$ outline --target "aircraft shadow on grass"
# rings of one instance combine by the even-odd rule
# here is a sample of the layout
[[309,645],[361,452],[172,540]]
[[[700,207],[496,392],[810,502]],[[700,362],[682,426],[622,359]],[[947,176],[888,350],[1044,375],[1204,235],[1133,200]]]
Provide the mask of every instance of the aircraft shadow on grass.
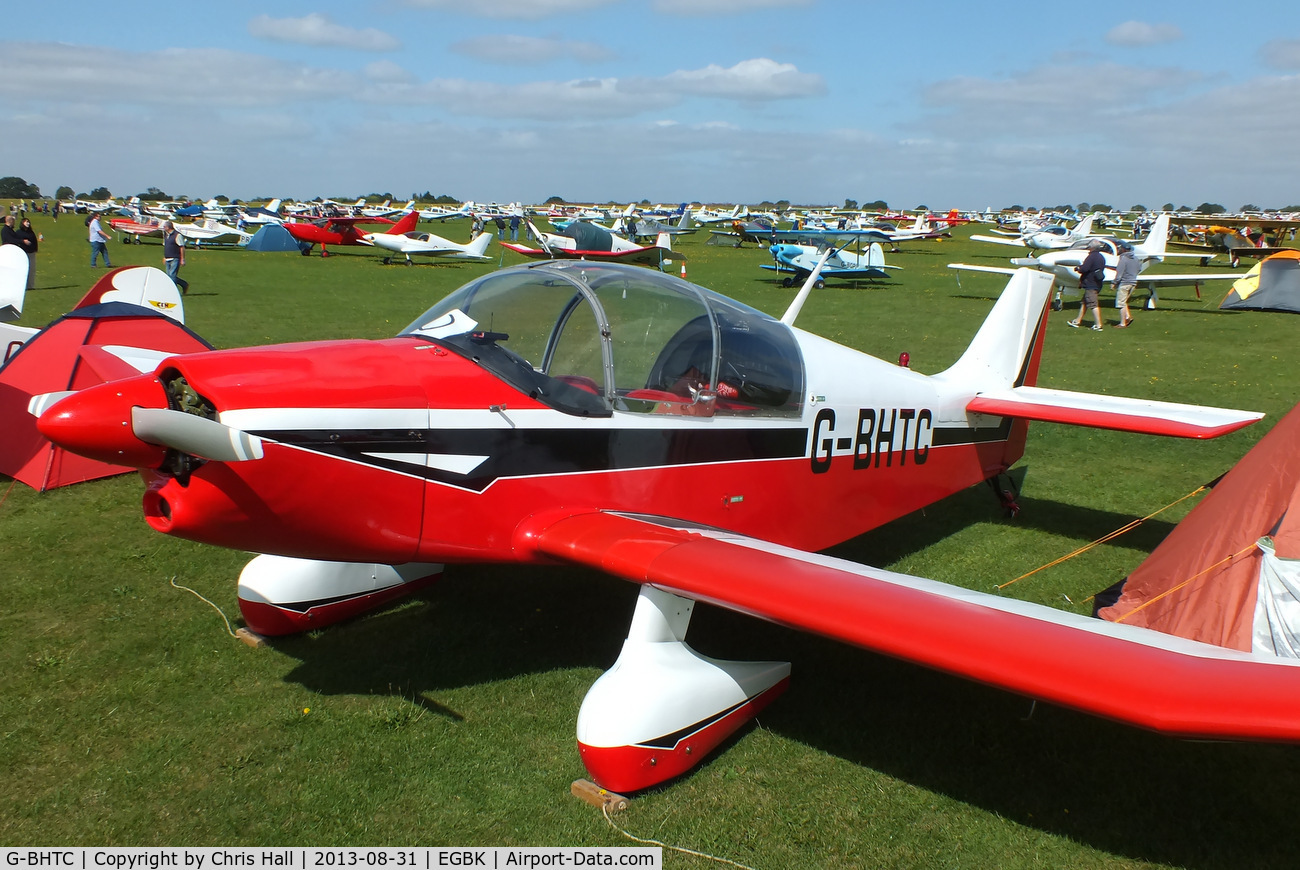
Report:
[[[1300,779],[1300,758],[1290,746],[1179,741],[1058,708],[886,657],[716,608],[699,605],[690,640],[705,655],[792,661],[795,673],[788,694],[760,716],[761,727],[849,762],[1041,831],[1127,858],[1193,867],[1293,866],[1287,828]],[[558,669],[605,669],[616,658],[636,596],[636,587],[584,569],[456,566],[418,602],[334,627],[318,636],[276,639],[276,648],[300,661],[286,678],[320,694],[399,694],[437,714],[460,722],[460,714],[435,701],[440,691]],[[836,548],[837,555],[886,564],[958,531],[981,515],[996,517],[992,495],[977,486],[909,518]],[[1024,497],[1017,523],[1091,540],[1126,523],[1131,516]],[[1128,546],[1151,548],[1170,530],[1171,524],[1151,521],[1120,540]],[[720,764],[749,729],[743,729],[707,764]],[[1119,578],[1097,578],[1099,588]]]

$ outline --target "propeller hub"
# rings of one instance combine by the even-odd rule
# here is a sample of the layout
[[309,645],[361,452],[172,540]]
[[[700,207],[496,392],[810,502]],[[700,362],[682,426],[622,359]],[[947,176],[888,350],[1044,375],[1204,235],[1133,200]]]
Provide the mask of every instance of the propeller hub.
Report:
[[74,453],[108,463],[138,468],[158,468],[164,463],[166,447],[142,441],[136,434],[132,422],[132,409],[136,407],[165,409],[169,406],[166,392],[158,378],[151,374],[104,383],[75,393],[55,403],[37,418],[37,427],[43,436],[59,446]]

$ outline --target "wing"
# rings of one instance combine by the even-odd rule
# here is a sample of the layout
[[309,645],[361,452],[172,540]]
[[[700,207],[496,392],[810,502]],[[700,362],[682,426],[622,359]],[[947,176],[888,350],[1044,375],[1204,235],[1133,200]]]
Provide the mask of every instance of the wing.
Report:
[[1138,276],[1137,286],[1162,288],[1184,286],[1193,286],[1197,287],[1209,281],[1226,280],[1236,280],[1244,277],[1244,272],[1232,273],[1176,274],[1159,274],[1143,273]]
[[1256,422],[1265,415],[1261,413],[1024,386],[981,393],[966,405],[969,412],[1150,434],[1203,439],[1218,437]]
[[564,253],[559,251],[553,254],[541,249],[529,247],[514,243],[500,242],[502,246],[526,257],[537,259],[551,259]]
[[1007,275],[1014,275],[1017,270],[1012,268],[977,265],[961,263],[950,263],[947,267],[961,271],[970,271],[983,272]]
[[970,237],[972,241],[977,241],[997,244],[1016,247],[1023,249],[1027,246],[1023,240],[1019,238],[995,237],[976,234]]
[[1172,735],[1219,739],[1300,740],[1300,661],[1247,654],[1123,624],[1118,624],[774,545],[716,530],[688,526],[661,519],[608,513],[571,515],[530,531],[525,537],[537,550],[561,561],[592,567],[632,581],[817,634],[1049,702]]
[[329,226],[334,225],[344,227],[349,227],[367,224],[382,224],[391,225],[395,222],[387,217],[369,216],[342,216],[338,217],[330,217],[325,220],[325,225]]

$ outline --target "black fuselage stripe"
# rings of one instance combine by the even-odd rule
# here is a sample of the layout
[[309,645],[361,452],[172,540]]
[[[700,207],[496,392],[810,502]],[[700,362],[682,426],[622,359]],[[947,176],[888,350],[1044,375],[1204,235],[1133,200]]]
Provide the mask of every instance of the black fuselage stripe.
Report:
[[[653,429],[549,429],[255,430],[250,433],[268,440],[479,491],[501,478],[564,474],[713,463],[802,458],[808,457],[810,431],[804,427],[703,429],[678,427]],[[934,427],[931,446],[942,447],[1006,440],[1012,421],[1006,417],[998,427]],[[433,454],[488,457],[468,475],[422,465],[422,456]],[[390,457],[404,454],[421,461],[409,463]]]

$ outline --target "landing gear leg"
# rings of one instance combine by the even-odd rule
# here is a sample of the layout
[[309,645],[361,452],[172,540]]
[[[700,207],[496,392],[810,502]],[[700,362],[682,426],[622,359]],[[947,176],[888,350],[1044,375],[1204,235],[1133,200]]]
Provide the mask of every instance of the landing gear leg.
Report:
[[1009,474],[1000,473],[987,478],[986,482],[998,499],[1002,509],[1008,518],[1015,518],[1021,510],[1017,502],[1018,492],[1015,481]]

